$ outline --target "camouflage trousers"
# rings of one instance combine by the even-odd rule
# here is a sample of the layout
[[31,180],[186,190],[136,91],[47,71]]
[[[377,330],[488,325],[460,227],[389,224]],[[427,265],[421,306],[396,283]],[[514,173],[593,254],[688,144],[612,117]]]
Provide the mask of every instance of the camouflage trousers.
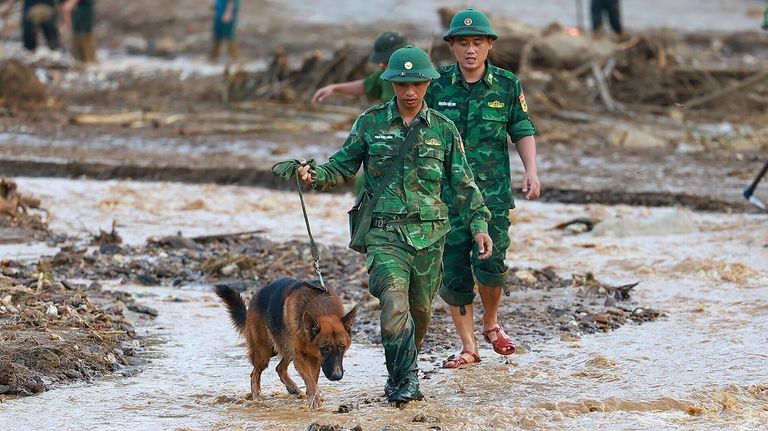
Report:
[[384,347],[386,362],[389,378],[385,387],[385,391],[390,401],[421,399],[417,373],[417,355],[427,331],[431,318],[431,304],[440,284],[441,276],[441,263],[444,246],[444,237],[425,249],[419,250],[401,241],[394,227],[388,226],[382,229],[374,228],[366,235],[367,255],[367,268],[369,276],[369,290],[372,295],[379,299],[381,306],[380,320],[382,343]]
[[506,251],[510,244],[509,231],[510,224],[508,209],[502,210],[491,210],[492,216],[488,223],[488,233],[493,242],[493,255],[485,260],[478,260],[478,250],[472,234],[467,227],[465,222],[456,214],[450,214],[451,231],[446,235],[445,252],[443,259],[444,272],[442,284],[439,291],[441,298],[451,305],[458,306],[470,304],[475,300],[475,280],[484,286],[501,288],[504,284],[504,278],[507,268],[505,263]]

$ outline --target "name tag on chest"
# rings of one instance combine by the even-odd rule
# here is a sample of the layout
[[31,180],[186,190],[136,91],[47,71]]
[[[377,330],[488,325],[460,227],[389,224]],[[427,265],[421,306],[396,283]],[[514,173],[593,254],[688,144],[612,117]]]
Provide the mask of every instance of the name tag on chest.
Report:
[[394,135],[388,134],[375,134],[374,137],[374,139],[381,140],[392,140],[394,139]]
[[441,107],[453,107],[457,106],[456,102],[450,101],[438,101],[437,105]]

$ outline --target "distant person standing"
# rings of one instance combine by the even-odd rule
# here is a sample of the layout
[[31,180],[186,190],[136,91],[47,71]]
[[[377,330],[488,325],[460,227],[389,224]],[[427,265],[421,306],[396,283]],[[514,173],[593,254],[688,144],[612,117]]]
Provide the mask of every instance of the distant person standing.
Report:
[[764,12],[764,20],[762,24],[762,28],[765,30],[768,30],[768,8],[767,6]]
[[212,47],[209,53],[209,61],[213,63],[218,61],[222,45],[227,44],[228,60],[231,63],[237,61],[239,54],[239,47],[235,39],[235,30],[240,1],[238,0],[215,0],[214,7],[214,16],[212,32]]
[[[56,10],[56,0],[24,0],[22,9],[21,22],[23,45],[28,51],[34,52],[38,45],[37,36],[38,30],[41,30],[46,40],[48,47],[52,50],[57,50],[60,46],[60,42],[58,26],[58,16]],[[7,0],[6,5],[0,14],[4,19],[8,17],[15,0]]]
[[608,15],[609,24],[615,33],[620,37],[623,33],[620,10],[620,4],[619,0],[592,0],[590,5],[593,33],[598,36],[602,35],[603,18],[604,14]]
[[72,55],[76,60],[87,63],[96,63],[96,46],[93,31],[95,11],[94,12],[95,0],[66,0],[61,8],[62,20],[65,28],[72,28]]

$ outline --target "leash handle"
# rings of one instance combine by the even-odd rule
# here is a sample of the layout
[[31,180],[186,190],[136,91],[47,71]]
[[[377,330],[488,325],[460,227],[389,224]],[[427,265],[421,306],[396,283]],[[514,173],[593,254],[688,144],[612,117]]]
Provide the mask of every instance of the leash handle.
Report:
[[315,241],[312,235],[303,197],[300,180],[297,172],[295,175],[296,178],[298,191],[300,198],[303,215],[308,234],[310,241],[311,254],[313,255],[315,271],[318,276],[320,283],[320,287],[322,291],[327,292],[327,287],[325,286],[319,262],[320,258],[319,250]]

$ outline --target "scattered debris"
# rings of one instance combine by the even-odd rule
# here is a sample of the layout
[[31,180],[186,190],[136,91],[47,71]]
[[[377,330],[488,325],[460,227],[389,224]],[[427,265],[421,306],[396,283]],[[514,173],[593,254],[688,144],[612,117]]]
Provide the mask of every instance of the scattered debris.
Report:
[[51,236],[47,224],[41,217],[40,214],[36,214],[31,211],[33,209],[48,214],[45,210],[40,207],[41,203],[39,199],[34,198],[21,194],[17,189],[17,184],[11,180],[0,177],[0,243],[12,243],[23,242],[31,239],[44,240]]
[[131,375],[136,374],[132,367],[142,361],[136,356],[141,347],[136,338],[135,330],[125,314],[125,307],[142,310],[128,294],[118,295],[105,291],[96,283],[89,286],[72,283],[63,283],[50,275],[38,272],[34,267],[4,260],[0,264],[0,375],[0,393],[8,395],[33,395],[58,384],[80,380],[90,381],[94,377],[113,372]]

